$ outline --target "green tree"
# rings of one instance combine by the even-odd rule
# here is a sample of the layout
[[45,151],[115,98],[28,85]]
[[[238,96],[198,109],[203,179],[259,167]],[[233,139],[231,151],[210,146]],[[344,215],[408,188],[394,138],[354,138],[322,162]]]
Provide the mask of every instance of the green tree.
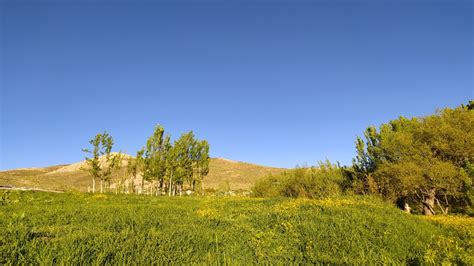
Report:
[[205,176],[209,173],[209,164],[210,160],[209,153],[209,143],[204,140],[200,141],[196,141],[193,151],[193,176],[192,183],[191,187],[193,191],[196,189],[196,184],[198,184],[201,195],[204,193],[203,184],[203,180]]
[[92,154],[90,158],[86,156],[86,163],[87,167],[83,169],[90,173],[92,177],[92,192],[95,193],[96,180],[99,179],[101,184],[100,187],[102,194],[103,190],[103,184],[105,180],[110,187],[110,179],[112,172],[112,170],[117,169],[120,165],[121,158],[121,154],[112,154],[111,152],[114,144],[113,139],[105,130],[103,133],[99,133],[88,142],[92,145],[92,149],[83,149],[83,153]]
[[160,162],[163,168],[163,169],[159,178],[158,179],[156,193],[157,196],[161,194],[161,193],[165,191],[165,186],[166,182],[169,178],[169,172],[167,168],[168,164],[168,160],[170,159],[170,155],[169,154],[172,148],[171,139],[170,135],[168,134],[167,134],[164,139],[161,150],[161,156]]
[[[137,151],[136,156],[135,158],[131,157],[128,159],[127,172],[128,175],[130,179],[129,186],[132,185],[132,192],[135,193],[137,192],[135,188],[135,181],[137,178],[138,174],[143,172],[143,166],[144,164],[143,159],[144,149]],[[143,173],[141,176],[141,180],[140,184],[143,191]],[[127,187],[127,191],[128,193],[128,189]]]
[[167,188],[169,197],[175,194],[175,173],[178,166],[178,162],[179,152],[175,145],[170,145],[165,162],[166,166],[166,172],[168,177]]
[[374,127],[369,127],[365,133],[365,142],[359,137],[356,142],[357,155],[353,162],[353,172],[350,174],[354,190],[357,192],[377,194],[396,203],[401,201],[421,206],[424,214],[429,215],[435,214],[435,208],[439,208],[441,212],[446,213],[449,207],[463,205],[470,206],[469,194],[472,190],[473,175],[469,173],[469,167],[474,160],[474,112],[470,109],[462,106],[454,109],[444,109],[435,114],[421,118],[408,119],[403,117],[380,126],[379,131]]
[[[149,181],[156,180],[157,186],[157,194],[161,184],[163,184],[163,180],[165,175],[166,169],[166,157],[164,146],[164,129],[161,125],[157,125],[152,136],[148,139],[144,151],[144,169],[143,176],[144,180]],[[142,189],[143,191],[143,184]]]
[[174,158],[175,162],[174,175],[174,182],[176,186],[177,191],[181,196],[183,188],[183,185],[185,182],[192,183],[193,173],[193,154],[194,148],[196,143],[194,135],[192,131],[191,131],[184,134],[178,139],[175,141],[173,149],[174,149]]

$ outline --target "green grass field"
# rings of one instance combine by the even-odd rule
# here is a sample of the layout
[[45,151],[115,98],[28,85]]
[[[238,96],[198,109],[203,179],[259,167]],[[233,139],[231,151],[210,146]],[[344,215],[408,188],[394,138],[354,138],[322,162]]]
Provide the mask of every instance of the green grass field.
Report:
[[296,199],[263,199],[220,197],[177,197],[173,198],[130,195],[67,193],[62,194],[38,192],[0,192],[2,196],[0,208],[0,264],[48,264],[55,263],[78,264],[135,263],[139,264],[160,263],[248,264],[265,263],[349,263],[353,264],[382,263],[434,263],[449,262],[473,265],[474,218],[448,216],[429,218],[405,214],[391,205],[366,197],[346,197],[322,200]]

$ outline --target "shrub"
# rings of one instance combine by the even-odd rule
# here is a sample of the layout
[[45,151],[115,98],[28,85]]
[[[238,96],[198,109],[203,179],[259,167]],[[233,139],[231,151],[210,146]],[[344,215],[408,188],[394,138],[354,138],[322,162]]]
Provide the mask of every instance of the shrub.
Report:
[[298,168],[286,171],[278,175],[270,175],[258,181],[253,188],[253,194],[257,197],[274,197],[279,196],[296,198],[301,197],[314,198],[319,199],[328,197],[339,196],[343,191],[343,186],[345,182],[345,176],[342,168],[327,161],[328,162],[322,163],[320,162],[317,167],[305,168]]

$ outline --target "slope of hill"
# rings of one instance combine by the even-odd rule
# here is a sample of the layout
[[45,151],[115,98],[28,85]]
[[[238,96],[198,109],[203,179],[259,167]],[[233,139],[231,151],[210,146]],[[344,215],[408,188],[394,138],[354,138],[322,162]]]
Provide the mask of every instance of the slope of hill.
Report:
[[[66,173],[79,171],[84,168],[87,168],[87,165],[85,161],[80,161],[82,162],[71,163],[73,164],[66,165],[48,173],[48,175],[52,175],[57,174]],[[122,157],[121,164],[125,167],[128,163],[128,159],[132,157],[131,155],[120,153],[120,155]],[[99,161],[101,165],[105,163],[106,162],[106,158],[107,157],[104,156],[100,157]],[[112,151],[111,155],[118,155],[119,153],[113,152]]]
[[[4,171],[0,172],[0,186],[7,186],[24,187],[57,190],[72,190],[87,191],[91,183],[89,174],[81,169],[86,164],[83,162],[78,162],[73,164],[52,166],[43,168],[27,168]],[[260,178],[268,174],[275,174],[284,171],[284,169],[261,166],[248,163],[238,162],[220,158],[212,158],[210,162],[210,169],[209,174],[204,181],[204,189],[225,190],[231,189],[233,190],[242,189],[247,190]],[[127,175],[124,167],[112,175],[112,182]]]

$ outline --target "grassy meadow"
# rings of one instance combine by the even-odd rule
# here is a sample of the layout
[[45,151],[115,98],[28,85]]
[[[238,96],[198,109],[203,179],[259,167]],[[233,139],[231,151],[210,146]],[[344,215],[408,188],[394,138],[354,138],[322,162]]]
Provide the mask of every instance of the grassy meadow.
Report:
[[449,262],[459,264],[473,265],[474,218],[463,216],[446,216],[424,217],[406,214],[392,205],[370,197],[348,196],[318,200],[313,199],[212,197],[155,197],[140,195],[91,194],[85,193],[54,193],[9,191],[0,193],[0,264],[109,264],[190,263],[223,264],[290,263],[374,264],[379,263],[436,263]]

